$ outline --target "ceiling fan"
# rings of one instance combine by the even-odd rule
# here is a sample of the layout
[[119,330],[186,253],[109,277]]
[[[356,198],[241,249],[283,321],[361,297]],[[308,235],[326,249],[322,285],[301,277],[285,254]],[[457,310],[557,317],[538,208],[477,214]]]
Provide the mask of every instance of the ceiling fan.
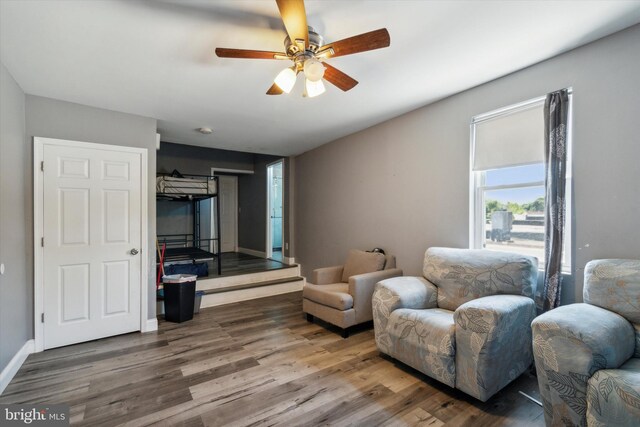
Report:
[[307,24],[304,0],[276,0],[284,25],[288,34],[284,41],[284,52],[265,51],[225,48],[216,48],[216,56],[224,58],[263,59],[292,60],[294,65],[283,70],[276,76],[274,83],[265,94],[270,95],[277,95],[290,92],[295,84],[298,73],[303,72],[305,79],[305,88],[303,96],[313,97],[322,94],[325,90],[323,78],[345,92],[358,85],[357,81],[341,71],[323,61],[329,58],[348,55],[390,46],[390,37],[386,27],[331,43],[325,44],[323,37]]

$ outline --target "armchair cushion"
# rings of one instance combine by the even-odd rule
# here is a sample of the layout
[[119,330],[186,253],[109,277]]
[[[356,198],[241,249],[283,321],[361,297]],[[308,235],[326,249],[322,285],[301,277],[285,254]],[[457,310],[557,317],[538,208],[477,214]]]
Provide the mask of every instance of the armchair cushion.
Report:
[[398,309],[392,312],[389,318],[389,336],[393,353],[397,359],[450,386],[455,388],[455,326],[453,318],[453,312],[447,310],[435,308],[426,310],[404,309]]
[[426,346],[427,350],[432,353],[445,356],[451,356],[455,355],[455,325],[452,311],[441,309],[420,310],[410,309],[398,309],[393,312],[389,319],[389,333],[393,338],[405,340],[410,343],[416,346]]
[[546,425],[567,424],[562,420],[567,420],[576,425],[586,424],[587,402],[587,380],[600,369],[618,368],[633,354],[635,345],[633,327],[625,318],[608,310],[588,304],[579,303],[559,307],[541,315],[532,322],[534,354],[539,385],[545,412]]
[[531,298],[517,295],[497,295],[479,298],[468,302],[458,307],[454,314],[456,329],[456,387],[482,401],[486,401],[499,390],[516,378],[529,367],[532,361],[531,330],[530,325],[536,314],[535,303]]
[[348,283],[350,277],[356,275],[382,270],[385,265],[386,258],[384,254],[375,252],[368,252],[357,250],[350,250],[347,260],[345,263],[342,275],[342,282]]
[[585,284],[583,292],[583,299],[585,303],[601,307],[619,314],[632,323],[635,329],[635,336],[636,344],[634,357],[640,357],[640,260],[610,259],[590,261],[585,268]]
[[341,283],[318,285],[307,283],[303,288],[303,297],[320,304],[340,310],[347,310],[353,308],[353,298],[348,289],[349,285],[345,283]]
[[598,426],[613,425],[621,427],[627,427],[637,426],[640,419],[640,359],[632,358],[618,369],[605,369],[597,371],[588,381],[587,412],[587,421],[588,425]]
[[454,311],[461,305],[474,299],[497,294],[507,294],[520,295],[532,298],[537,281],[537,275],[538,263],[536,258],[510,253],[485,250],[476,250],[433,247],[426,250],[423,272],[425,278],[438,286],[438,307]]

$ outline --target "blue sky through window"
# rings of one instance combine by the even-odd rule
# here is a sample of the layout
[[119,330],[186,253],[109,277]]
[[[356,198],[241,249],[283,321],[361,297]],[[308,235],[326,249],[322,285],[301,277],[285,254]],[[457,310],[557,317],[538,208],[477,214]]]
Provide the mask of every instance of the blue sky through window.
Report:
[[[485,185],[488,186],[506,185],[544,181],[544,164],[540,163],[538,164],[513,167],[486,171],[485,176]],[[509,189],[488,191],[485,195],[485,200],[497,200],[502,203],[511,202],[519,203],[519,204],[532,202],[540,197],[544,197],[544,186],[532,187],[513,189]]]

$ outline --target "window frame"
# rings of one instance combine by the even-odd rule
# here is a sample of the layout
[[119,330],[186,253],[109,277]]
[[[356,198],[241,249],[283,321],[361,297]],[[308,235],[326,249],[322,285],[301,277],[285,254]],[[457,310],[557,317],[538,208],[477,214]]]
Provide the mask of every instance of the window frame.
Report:
[[[506,189],[515,189],[542,186],[544,187],[544,181],[533,181],[514,184],[492,185],[486,186],[486,171],[473,171],[473,165],[475,154],[476,125],[484,121],[507,115],[544,104],[546,95],[473,116],[470,123],[470,148],[469,169],[470,173],[469,210],[469,248],[474,249],[484,249],[484,242],[486,238],[486,219],[484,195],[486,191]],[[572,88],[568,88],[569,95],[567,139],[567,161],[565,198],[566,202],[564,248],[564,258],[562,264],[562,273],[571,274],[573,262],[573,202],[572,198],[573,178],[573,167],[572,156],[573,143],[572,139],[573,107],[573,93]],[[544,264],[539,264],[539,270],[544,270]],[[512,166],[526,166],[524,164]],[[530,164],[539,164],[538,161]]]

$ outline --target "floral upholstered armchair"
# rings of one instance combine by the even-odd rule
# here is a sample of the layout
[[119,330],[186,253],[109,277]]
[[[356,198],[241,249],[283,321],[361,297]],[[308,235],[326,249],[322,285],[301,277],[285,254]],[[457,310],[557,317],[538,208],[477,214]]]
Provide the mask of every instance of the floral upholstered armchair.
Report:
[[584,303],[573,304],[556,308],[536,318],[532,323],[534,353],[539,385],[543,403],[546,426],[640,426],[640,260],[604,259],[589,262],[585,268]]
[[401,277],[384,280],[378,283],[373,298],[373,313],[376,345],[380,351],[452,387],[459,389],[484,402],[527,369],[532,363],[531,329],[530,325],[536,314],[535,304],[532,298],[537,279],[538,263],[536,258],[508,253],[483,250],[431,248],[425,252],[423,277]]

